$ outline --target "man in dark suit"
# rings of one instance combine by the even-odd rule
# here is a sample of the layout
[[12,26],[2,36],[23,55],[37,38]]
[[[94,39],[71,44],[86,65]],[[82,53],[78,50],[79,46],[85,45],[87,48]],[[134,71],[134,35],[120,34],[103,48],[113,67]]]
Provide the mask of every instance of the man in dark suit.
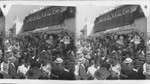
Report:
[[127,79],[135,80],[140,79],[140,76],[138,72],[140,68],[141,64],[141,62],[137,59],[135,60],[134,60],[133,64],[133,68],[129,73],[127,76]]
[[62,76],[64,72],[64,68],[65,70],[64,66],[62,66],[63,59],[62,59],[58,57],[54,62],[57,64],[52,68],[52,74],[55,75],[55,78],[52,79],[57,79],[62,80],[64,78]]
[[86,68],[84,64],[86,60],[84,57],[83,57],[78,60],[82,63],[79,65],[79,76],[81,80],[86,80],[90,77],[89,76],[86,71]]
[[16,78],[17,72],[14,62],[15,62],[15,57],[12,56],[10,59],[9,70],[8,69],[8,74],[12,76],[12,78]]

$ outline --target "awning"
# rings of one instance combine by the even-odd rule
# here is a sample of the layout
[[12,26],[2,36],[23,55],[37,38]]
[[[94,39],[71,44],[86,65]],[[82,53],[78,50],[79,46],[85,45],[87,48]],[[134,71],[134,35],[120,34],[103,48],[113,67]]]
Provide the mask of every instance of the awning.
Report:
[[115,32],[118,34],[127,34],[132,32],[133,31],[134,31],[133,27],[132,29],[128,29],[120,31]]
[[96,17],[94,28],[94,33],[98,32],[105,31],[108,29],[111,29],[117,27],[128,25],[132,24],[135,18],[142,17],[143,17],[143,13],[142,15],[143,12],[139,12],[140,8],[140,6],[138,5],[125,5],[123,6],[122,6],[107,13],[98,17],[97,19]]

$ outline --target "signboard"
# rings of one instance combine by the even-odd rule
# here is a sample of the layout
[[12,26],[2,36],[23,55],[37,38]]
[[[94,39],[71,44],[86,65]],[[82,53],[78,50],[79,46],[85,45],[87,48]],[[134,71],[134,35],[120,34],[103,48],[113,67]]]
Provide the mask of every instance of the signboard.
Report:
[[63,25],[57,25],[53,26],[47,27],[37,29],[32,32],[38,32],[47,31],[51,31],[51,32],[55,31],[59,31],[64,29],[66,27]]
[[29,16],[26,21],[27,22],[38,20],[43,18],[46,17],[53,15],[62,13],[62,12],[66,11],[67,7],[48,7],[48,8],[38,11],[40,12],[36,12],[32,15],[29,15]]
[[106,33],[110,32],[111,33],[112,32],[121,31],[129,29],[133,29],[136,28],[132,25],[127,25],[119,27],[118,27],[106,30],[106,31],[103,32]]
[[118,27],[132,24],[132,23],[134,20],[134,15],[137,10],[138,5],[124,5],[126,6],[122,6],[107,13],[98,17],[97,19],[96,17],[94,28],[94,33],[108,30],[109,29],[115,28]]
[[117,17],[129,14],[135,11],[136,11],[137,6],[131,6],[127,5],[129,6],[124,6],[115,10],[111,11],[110,12],[110,13],[105,14],[107,15],[103,15],[99,17],[98,16],[96,23],[99,23],[110,20],[114,18],[118,18]]
[[49,7],[45,9],[43,9],[38,12],[33,13],[33,14],[26,17],[24,21],[23,30],[23,32],[25,32],[41,28],[52,26],[61,24],[64,20],[64,19],[74,17],[75,15],[75,7],[67,7],[57,6],[59,7],[55,6],[57,7],[53,6],[55,7]]

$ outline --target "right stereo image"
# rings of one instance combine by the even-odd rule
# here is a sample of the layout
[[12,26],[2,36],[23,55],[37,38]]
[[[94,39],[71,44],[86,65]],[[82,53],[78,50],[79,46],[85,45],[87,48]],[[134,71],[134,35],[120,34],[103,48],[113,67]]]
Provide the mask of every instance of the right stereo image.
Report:
[[77,33],[78,36],[76,45],[77,47],[77,57],[78,61],[76,65],[75,66],[75,75],[77,79],[82,80],[132,80],[149,79],[150,77],[150,57],[146,56],[147,34],[147,19],[145,15],[141,6],[139,5],[125,4],[127,5],[102,6],[93,6],[95,5],[88,7],[79,7],[82,9],[89,9],[86,11],[85,17],[83,17],[82,16],[84,25],[80,23],[77,22],[79,26]]

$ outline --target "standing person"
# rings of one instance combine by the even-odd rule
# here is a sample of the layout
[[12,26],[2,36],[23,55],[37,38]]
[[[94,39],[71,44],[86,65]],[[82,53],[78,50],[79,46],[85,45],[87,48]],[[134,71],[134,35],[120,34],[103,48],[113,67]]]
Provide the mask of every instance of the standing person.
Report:
[[23,74],[23,76],[26,76],[27,71],[29,70],[29,66],[27,62],[26,63],[24,59],[22,59],[22,62],[20,66],[18,67],[17,72],[18,73]]
[[4,59],[2,63],[1,64],[1,68],[0,66],[1,70],[0,71],[4,72],[4,73],[8,74],[9,66],[8,60],[5,56]]
[[132,65],[132,61],[134,61],[130,58],[127,58],[123,61],[121,69],[121,73],[127,76],[130,72],[130,70],[131,72],[133,68]]
[[9,66],[8,59],[5,55],[4,60],[1,64],[1,67],[0,74],[4,75],[3,76],[3,78],[7,78],[8,79],[12,77],[8,74],[9,68]]
[[3,54],[1,48],[0,50],[0,65],[1,63],[3,58]]
[[43,74],[41,79],[50,79],[51,71],[52,67],[50,63],[45,63],[47,64],[43,64],[43,67],[41,69],[43,73]]
[[141,64],[141,62],[137,59],[135,60],[134,60],[133,64],[133,68],[132,69],[127,76],[127,79],[133,80],[134,78],[134,80],[137,79],[135,80],[140,79],[140,76],[138,72],[140,68]]
[[90,61],[91,57],[90,54],[88,54],[84,56],[85,60],[84,67],[85,65],[86,72],[87,70],[90,65]]
[[15,79],[17,75],[17,72],[15,64],[14,64],[16,60],[14,59],[17,59],[13,56],[10,57],[10,62],[9,67],[8,74],[11,75],[13,79]]
[[58,57],[54,62],[57,64],[52,68],[52,74],[54,74],[56,78],[56,79],[60,79],[61,81],[61,75],[63,72],[65,68],[63,67],[65,66],[62,66],[63,59]]
[[94,62],[94,60],[91,61],[91,65],[92,66],[88,67],[87,73],[90,77],[90,79],[94,79],[94,74],[96,71],[97,69],[98,71],[99,67],[98,68]]
[[75,69],[74,73],[75,77],[76,80],[80,80],[79,73],[79,68],[80,62],[77,62],[75,65]]
[[150,57],[148,56],[147,55],[146,62],[145,64],[144,62],[143,69],[143,73],[146,77],[146,79],[150,79]]
[[84,64],[86,60],[84,57],[83,57],[78,60],[81,62],[79,66],[79,74],[80,80],[86,80],[90,77],[89,76],[86,71],[86,68]]
[[120,73],[121,69],[121,65],[118,63],[116,64],[111,66],[111,71],[110,69],[111,73],[111,78],[114,79],[119,79],[120,77],[121,71]]

